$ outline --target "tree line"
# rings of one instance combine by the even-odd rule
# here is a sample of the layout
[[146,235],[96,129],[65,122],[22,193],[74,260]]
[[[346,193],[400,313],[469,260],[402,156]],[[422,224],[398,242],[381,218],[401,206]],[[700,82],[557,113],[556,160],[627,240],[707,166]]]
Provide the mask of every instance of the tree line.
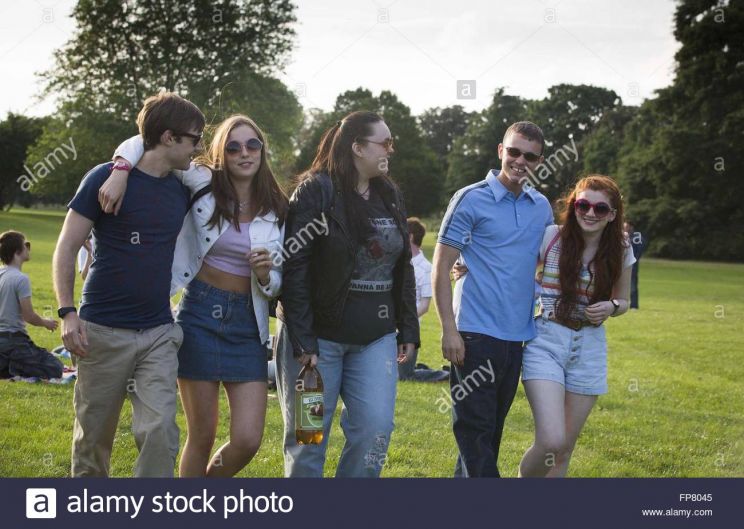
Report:
[[454,190],[484,178],[489,169],[500,167],[496,148],[510,122],[530,119],[541,126],[546,136],[546,161],[529,180],[552,201],[581,176],[596,172],[614,177],[623,191],[629,217],[650,241],[649,254],[671,258],[729,260],[744,260],[744,210],[739,203],[744,192],[743,165],[744,115],[744,4],[714,0],[680,0],[674,16],[674,35],[681,45],[675,57],[675,81],[638,106],[627,105],[616,92],[598,86],[562,84],[551,86],[543,99],[525,99],[496,88],[488,108],[470,113],[459,105],[427,109],[418,116],[390,90],[376,94],[362,87],[339,94],[332,110],[303,109],[296,94],[276,77],[288,60],[294,41],[295,8],[290,0],[131,0],[127,2],[88,0],[79,2],[72,13],[78,29],[67,44],[56,52],[54,66],[43,74],[46,95],[56,94],[59,104],[53,115],[38,119],[11,113],[0,124],[0,208],[41,202],[64,203],[73,195],[85,171],[110,157],[115,145],[136,132],[134,120],[144,98],[161,89],[173,90],[197,103],[213,125],[237,111],[250,115],[268,134],[272,164],[290,190],[292,177],[309,166],[323,131],[352,110],[364,109],[382,113],[396,139],[390,172],[405,194],[410,215],[440,216]]

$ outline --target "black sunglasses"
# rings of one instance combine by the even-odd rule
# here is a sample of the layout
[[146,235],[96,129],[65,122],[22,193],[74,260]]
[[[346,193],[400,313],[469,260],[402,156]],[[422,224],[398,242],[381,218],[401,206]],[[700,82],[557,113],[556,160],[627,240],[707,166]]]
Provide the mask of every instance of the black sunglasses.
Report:
[[197,146],[202,139],[203,135],[203,133],[198,134],[194,134],[186,132],[175,133],[174,131],[174,136],[179,137],[185,136],[191,139],[194,147]]
[[537,161],[540,159],[540,155],[527,151],[523,151],[517,148],[513,147],[505,147],[506,150],[510,157],[518,158],[523,154],[526,161],[532,163]]
[[31,243],[27,241],[24,243],[26,248],[29,250],[31,249]]
[[249,152],[254,151],[259,151],[263,148],[263,144],[258,138],[252,138],[247,141],[243,143],[236,141],[231,141],[226,144],[225,147],[226,152],[233,155],[241,153],[243,149],[243,145]]

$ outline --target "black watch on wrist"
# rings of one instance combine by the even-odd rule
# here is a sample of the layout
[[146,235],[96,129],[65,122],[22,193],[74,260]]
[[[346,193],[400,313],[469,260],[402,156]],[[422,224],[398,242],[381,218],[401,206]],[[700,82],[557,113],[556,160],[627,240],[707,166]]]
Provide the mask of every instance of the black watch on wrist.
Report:
[[69,313],[72,312],[76,312],[76,307],[72,306],[73,307],[62,307],[58,309],[57,313],[59,318],[62,319]]
[[620,306],[619,302],[615,299],[612,299],[610,300],[614,307],[613,311],[611,315],[612,316],[614,316],[617,312],[620,307]]

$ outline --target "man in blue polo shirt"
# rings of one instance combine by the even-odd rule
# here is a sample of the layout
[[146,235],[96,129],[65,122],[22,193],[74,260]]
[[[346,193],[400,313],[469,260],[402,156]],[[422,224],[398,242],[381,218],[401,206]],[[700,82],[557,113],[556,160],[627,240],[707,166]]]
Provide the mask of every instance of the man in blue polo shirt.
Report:
[[[441,226],[434,255],[433,274],[434,296],[442,327],[442,349],[444,357],[452,362],[450,381],[454,435],[460,451],[454,475],[464,477],[499,477],[497,462],[504,422],[517,389],[522,360],[523,343],[536,335],[533,319],[534,276],[544,229],[553,223],[553,214],[548,200],[533,188],[522,184],[543,160],[544,138],[539,126],[529,122],[518,122],[508,128],[497,151],[503,166],[500,171],[491,170],[484,180],[459,190],[451,200]],[[453,299],[449,272],[459,257],[469,271],[457,282]]]
[[[84,177],[71,203],[54,253],[53,272],[65,347],[77,356],[78,375],[74,397],[75,420],[73,436],[71,473],[73,477],[108,475],[112,447],[123,402],[128,394],[132,405],[132,429],[139,453],[135,466],[135,477],[172,477],[179,444],[179,431],[175,421],[176,405],[177,352],[184,335],[172,318],[169,295],[174,249],[189,204],[189,192],[171,172],[175,169],[187,169],[200,143],[205,117],[194,104],[172,93],[163,92],[146,100],[137,120],[147,150],[137,166],[131,170],[123,204],[117,214],[103,212],[99,202],[99,190],[112,171],[112,163],[100,164]],[[79,317],[73,302],[76,255],[92,228],[95,244],[94,259],[84,283]]]

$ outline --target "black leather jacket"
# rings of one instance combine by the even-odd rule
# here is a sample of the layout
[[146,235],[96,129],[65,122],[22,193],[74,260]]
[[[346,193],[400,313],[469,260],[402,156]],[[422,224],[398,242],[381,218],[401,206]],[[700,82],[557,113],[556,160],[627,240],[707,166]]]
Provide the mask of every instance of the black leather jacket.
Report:
[[[291,196],[285,235],[282,291],[277,316],[285,323],[295,356],[319,353],[314,324],[333,327],[338,325],[341,319],[355,265],[357,243],[351,239],[341,192],[327,174],[317,174],[302,182]],[[392,206],[392,214],[404,240],[404,249],[393,271],[393,292],[398,343],[419,343],[419,326],[417,314],[415,277],[411,261],[411,251],[404,204],[400,191],[385,182],[382,191],[384,201]]]

